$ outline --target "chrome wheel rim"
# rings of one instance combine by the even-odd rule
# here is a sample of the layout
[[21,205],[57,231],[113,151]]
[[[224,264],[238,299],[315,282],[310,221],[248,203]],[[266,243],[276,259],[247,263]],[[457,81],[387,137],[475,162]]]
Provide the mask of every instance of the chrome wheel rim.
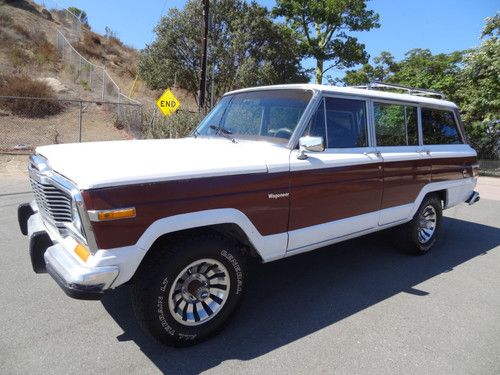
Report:
[[421,244],[428,243],[431,239],[436,229],[437,218],[437,214],[435,208],[431,205],[427,205],[422,211],[419,218],[418,231],[418,239]]
[[183,325],[192,326],[203,324],[212,319],[220,312],[227,301],[230,289],[230,277],[226,267],[220,262],[216,260],[207,258],[195,261],[190,264],[181,271],[175,279],[170,289],[168,301],[169,311],[176,321]]

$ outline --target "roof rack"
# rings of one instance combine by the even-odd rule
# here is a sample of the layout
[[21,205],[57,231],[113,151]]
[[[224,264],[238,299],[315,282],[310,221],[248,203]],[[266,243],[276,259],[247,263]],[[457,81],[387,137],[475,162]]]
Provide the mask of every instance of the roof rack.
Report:
[[401,85],[398,84],[386,83],[378,81],[374,81],[367,84],[368,85],[353,86],[351,87],[367,89],[369,90],[374,89],[394,89],[407,91],[409,95],[421,96],[425,96],[436,97],[440,99],[444,99],[447,97],[443,93],[431,90]]

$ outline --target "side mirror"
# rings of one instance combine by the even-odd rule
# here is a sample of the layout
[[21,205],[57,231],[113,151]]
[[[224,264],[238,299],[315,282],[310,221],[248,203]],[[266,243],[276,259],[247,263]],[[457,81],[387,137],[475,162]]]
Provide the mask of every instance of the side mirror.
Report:
[[297,158],[301,160],[307,159],[306,151],[313,152],[322,152],[325,150],[324,141],[323,137],[318,137],[307,136],[299,138],[299,148],[300,152]]

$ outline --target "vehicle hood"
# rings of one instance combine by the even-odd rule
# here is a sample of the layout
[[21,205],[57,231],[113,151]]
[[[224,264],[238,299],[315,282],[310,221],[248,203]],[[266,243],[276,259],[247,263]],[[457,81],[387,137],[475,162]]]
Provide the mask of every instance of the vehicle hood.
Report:
[[46,158],[50,167],[56,172],[72,181],[82,190],[132,184],[205,177],[268,172],[271,163],[274,172],[278,169],[287,170],[290,151],[285,147],[264,142],[249,142],[235,143],[223,138],[186,138],[182,139],[146,140],[137,140],[65,144],[37,147],[36,153]]

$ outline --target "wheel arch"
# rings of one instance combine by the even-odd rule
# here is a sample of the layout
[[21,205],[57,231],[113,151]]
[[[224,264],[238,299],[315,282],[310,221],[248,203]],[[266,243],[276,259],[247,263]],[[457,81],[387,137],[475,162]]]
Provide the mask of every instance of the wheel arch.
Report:
[[177,241],[190,236],[202,235],[208,233],[217,233],[238,243],[241,247],[243,253],[250,256],[257,257],[261,260],[263,259],[252,243],[243,229],[238,224],[232,223],[220,223],[222,224],[217,224],[194,227],[166,233],[159,236],[147,250],[147,252],[160,250],[166,246],[172,241]]
[[447,207],[448,200],[448,193],[447,189],[440,189],[442,190],[438,190],[432,191],[426,194],[426,196],[433,195],[437,196],[438,198],[442,203],[442,207],[443,209]]

